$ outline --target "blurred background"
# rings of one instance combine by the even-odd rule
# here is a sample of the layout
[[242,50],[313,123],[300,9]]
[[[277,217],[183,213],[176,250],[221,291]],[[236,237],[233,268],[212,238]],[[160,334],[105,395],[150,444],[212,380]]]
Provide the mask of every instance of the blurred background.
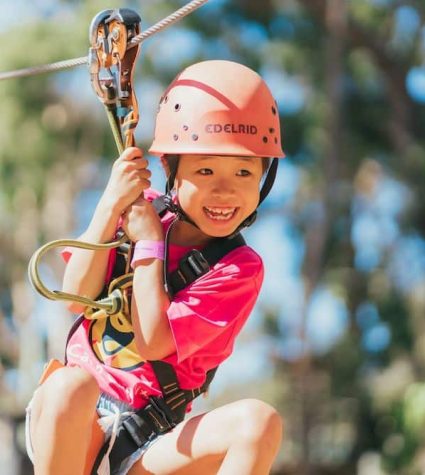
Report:
[[[258,71],[268,83],[279,105],[286,160],[282,161],[274,190],[260,211],[257,223],[244,236],[265,260],[266,276],[261,298],[236,347],[234,355],[219,370],[209,397],[197,403],[196,410],[203,410],[243,397],[258,397],[276,406],[285,420],[286,437],[273,470],[273,475],[425,474],[425,218],[425,3],[420,0],[212,0],[179,23],[143,42],[136,72],[136,91],[142,116],[136,134],[138,144],[147,150],[153,135],[153,122],[159,97],[169,82],[185,66],[204,59],[228,59],[244,63]],[[23,450],[23,417],[45,361],[52,356],[62,358],[66,335],[73,319],[62,303],[49,302],[35,294],[27,279],[27,264],[32,253],[47,240],[77,236],[86,226],[117,154],[103,107],[92,90],[86,66],[60,72],[0,82],[0,466],[1,475],[25,475],[33,473]],[[131,7],[141,15],[143,28],[150,26],[186,3],[181,0],[146,0],[142,1],[0,0],[0,72],[87,55],[88,29],[92,17],[104,8]],[[54,252],[44,259],[42,274],[52,288],[59,288],[64,265]],[[165,184],[156,158],[151,159],[154,186],[162,190]]]

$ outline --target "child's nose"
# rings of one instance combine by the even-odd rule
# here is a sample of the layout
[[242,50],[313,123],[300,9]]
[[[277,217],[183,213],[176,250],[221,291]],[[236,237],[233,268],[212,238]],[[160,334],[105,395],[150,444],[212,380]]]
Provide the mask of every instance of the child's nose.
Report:
[[234,182],[232,180],[225,178],[218,178],[214,183],[211,192],[216,195],[230,195],[234,194],[235,190]]

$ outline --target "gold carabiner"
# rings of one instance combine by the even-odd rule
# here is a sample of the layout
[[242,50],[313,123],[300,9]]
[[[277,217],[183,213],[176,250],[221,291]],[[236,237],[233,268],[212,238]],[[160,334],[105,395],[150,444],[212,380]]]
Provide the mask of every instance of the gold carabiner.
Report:
[[132,86],[135,64],[140,48],[140,44],[134,45],[130,43],[131,39],[140,33],[140,16],[132,10],[123,7],[123,9],[105,10],[96,15],[92,21],[89,34],[91,45],[88,58],[91,81],[94,90],[101,101],[105,106],[116,144],[120,155],[126,147],[134,146],[134,132],[139,120],[139,113],[137,100]]
[[41,257],[50,250],[59,247],[72,247],[90,250],[109,250],[118,247],[123,244],[129,239],[124,233],[118,240],[103,244],[95,244],[69,239],[56,240],[48,243],[39,248],[32,256],[29,264],[28,271],[29,279],[35,290],[45,297],[51,300],[60,300],[76,302],[91,308],[104,310],[109,315],[114,314],[122,310],[122,300],[116,292],[101,300],[94,300],[74,294],[67,293],[57,290],[51,290],[47,288],[41,280],[38,268]]

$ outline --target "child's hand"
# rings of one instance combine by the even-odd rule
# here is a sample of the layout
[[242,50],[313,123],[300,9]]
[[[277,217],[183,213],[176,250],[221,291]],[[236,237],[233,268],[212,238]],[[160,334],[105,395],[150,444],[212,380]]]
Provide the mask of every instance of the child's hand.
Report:
[[144,190],[150,187],[150,179],[151,173],[147,168],[148,164],[147,160],[143,158],[143,153],[138,147],[128,147],[113,164],[111,174],[103,195],[103,199],[105,200],[120,214],[134,202],[138,199]]
[[122,227],[127,236],[134,242],[141,240],[151,240],[160,241],[164,239],[164,235],[162,225],[159,217],[152,204],[148,201],[142,198],[140,198],[131,205],[130,205],[122,217],[123,218]]

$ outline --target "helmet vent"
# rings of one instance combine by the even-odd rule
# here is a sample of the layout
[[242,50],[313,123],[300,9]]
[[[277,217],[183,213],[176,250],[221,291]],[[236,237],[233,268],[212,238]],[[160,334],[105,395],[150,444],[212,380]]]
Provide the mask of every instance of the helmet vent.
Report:
[[181,104],[176,103],[174,106],[174,109],[176,112],[180,110],[181,108]]
[[192,134],[192,139],[193,141],[197,141],[199,137],[198,136],[197,134]]
[[275,129],[273,128],[269,128],[269,133],[271,134],[275,133]]
[[274,116],[275,114],[276,116],[276,109],[273,105],[271,109]]
[[268,138],[265,136],[263,136],[263,142],[266,143],[268,142]]
[[183,130],[186,131],[190,128],[186,125],[183,125]]
[[174,134],[173,137],[174,141],[177,141],[179,137],[177,134]]

